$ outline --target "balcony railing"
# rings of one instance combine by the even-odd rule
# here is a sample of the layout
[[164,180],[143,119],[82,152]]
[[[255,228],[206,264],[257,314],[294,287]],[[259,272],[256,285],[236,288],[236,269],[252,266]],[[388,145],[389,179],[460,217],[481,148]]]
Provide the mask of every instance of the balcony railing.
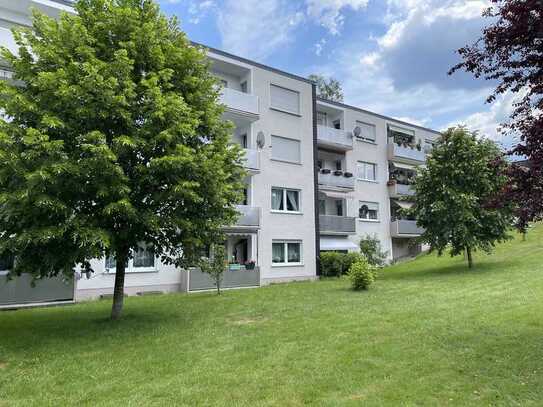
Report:
[[244,160],[244,167],[250,170],[255,171],[259,171],[260,169],[260,155],[258,150],[252,149],[244,149],[245,153]]
[[394,198],[403,197],[407,197],[414,196],[415,192],[414,188],[410,185],[396,183],[392,183],[388,185],[389,193],[390,197]]
[[238,205],[237,208],[240,214],[237,221],[235,226],[247,228],[258,228],[260,225],[261,211],[259,207],[257,207],[246,205]]
[[418,227],[415,220],[396,220],[391,222],[391,237],[414,237],[419,236],[425,232],[423,228]]
[[412,163],[417,163],[419,164],[425,162],[426,155],[423,150],[420,151],[414,148],[399,146],[393,142],[388,145],[388,159],[394,161],[394,160],[401,161]]
[[237,112],[241,112],[246,113],[253,115],[259,115],[259,100],[258,96],[246,93],[241,92],[230,88],[224,88],[221,95],[220,102],[224,104],[229,108]]
[[353,217],[340,216],[328,215],[319,215],[319,226],[321,234],[345,234],[347,235],[356,233],[356,219]]
[[[259,267],[256,267],[252,270],[235,270],[237,271],[226,270],[223,274],[221,288],[253,287],[260,286],[260,272]],[[208,274],[204,273],[199,268],[194,268],[189,271],[189,291],[207,290],[216,288],[215,284]]]
[[334,172],[324,173],[321,171],[318,175],[318,182],[320,186],[327,187],[331,187],[348,190],[354,190],[355,185],[355,181],[354,177],[346,177],[342,174],[343,175],[335,175]]
[[317,140],[319,144],[335,147],[344,150],[351,150],[353,147],[353,142],[352,135],[347,132],[343,130],[333,128],[321,125],[317,126]]

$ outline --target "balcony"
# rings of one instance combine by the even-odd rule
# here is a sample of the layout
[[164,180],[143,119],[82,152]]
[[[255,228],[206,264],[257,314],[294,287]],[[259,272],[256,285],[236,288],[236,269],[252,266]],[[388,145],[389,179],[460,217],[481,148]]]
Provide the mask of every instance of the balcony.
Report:
[[388,143],[388,159],[392,161],[396,161],[411,164],[421,164],[425,162],[426,155],[423,150],[420,151],[415,148],[399,146],[395,143]]
[[240,214],[235,225],[230,229],[237,229],[241,228],[244,229],[255,230],[260,227],[261,211],[260,207],[256,207],[248,205],[237,205],[237,208]]
[[[221,288],[256,287],[260,285],[260,271],[259,267],[256,267],[252,270],[226,270],[223,274],[223,279],[221,284]],[[210,290],[216,288],[215,283],[207,273],[203,273],[199,268],[189,269],[189,291]]]
[[396,238],[405,238],[418,237],[424,232],[423,228],[418,227],[415,220],[396,220],[391,222],[391,237]]
[[325,146],[337,150],[342,151],[353,150],[353,142],[352,135],[347,132],[343,130],[333,128],[327,126],[319,125],[317,128],[317,141],[319,145]]
[[259,100],[258,96],[242,92],[229,88],[224,88],[221,93],[220,102],[227,106],[227,111],[243,118],[253,121],[258,120],[259,116]]
[[415,191],[413,187],[410,185],[404,184],[400,184],[396,182],[392,181],[389,181],[388,186],[389,196],[392,198],[411,197],[415,195]]
[[329,189],[341,191],[350,191],[354,190],[355,186],[355,179],[353,176],[347,177],[341,172],[337,173],[338,175],[333,171],[328,173],[324,172],[321,170],[318,175],[318,185],[324,189]]
[[320,234],[335,235],[350,235],[356,233],[356,219],[353,217],[340,216],[328,215],[319,215]]
[[260,154],[258,150],[254,149],[244,149],[244,167],[250,171],[248,172],[257,173],[260,171]]

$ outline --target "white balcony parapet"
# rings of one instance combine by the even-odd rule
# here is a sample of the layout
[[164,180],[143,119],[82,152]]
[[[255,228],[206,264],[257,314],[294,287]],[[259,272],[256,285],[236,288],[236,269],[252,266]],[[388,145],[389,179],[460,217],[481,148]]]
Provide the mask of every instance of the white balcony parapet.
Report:
[[415,191],[413,187],[411,185],[401,184],[397,183],[388,186],[389,192],[390,197],[394,198],[405,197],[410,197],[415,195]]
[[340,189],[350,190],[354,190],[355,186],[355,179],[353,176],[349,177],[345,177],[344,175],[335,175],[334,172],[326,173],[319,172],[318,177],[318,182],[320,186],[327,187],[332,187]]
[[317,139],[318,143],[330,146],[332,146],[344,149],[349,150],[353,148],[353,140],[352,135],[344,130],[332,128],[327,126],[319,125],[317,128]]
[[415,237],[419,236],[424,233],[424,229],[417,226],[416,220],[396,220],[391,222],[391,237]]
[[356,219],[353,217],[342,216],[326,215],[319,215],[319,228],[321,234],[328,234],[347,235],[356,233]]
[[244,157],[244,167],[252,171],[259,171],[260,169],[260,154],[258,150],[254,149],[247,149],[247,148],[243,150],[245,154]]
[[238,91],[234,89],[228,88],[223,88],[220,99],[221,103],[225,104],[228,108],[233,110],[233,111],[246,113],[252,115],[259,115],[259,100],[258,96]]
[[389,160],[393,161],[397,160],[409,163],[421,164],[425,161],[426,157],[426,153],[422,150],[420,151],[415,148],[399,146],[395,143],[388,143],[388,156]]
[[261,211],[259,207],[256,207],[248,205],[237,205],[237,209],[240,214],[237,221],[235,226],[239,227],[248,228],[259,228],[260,226]]

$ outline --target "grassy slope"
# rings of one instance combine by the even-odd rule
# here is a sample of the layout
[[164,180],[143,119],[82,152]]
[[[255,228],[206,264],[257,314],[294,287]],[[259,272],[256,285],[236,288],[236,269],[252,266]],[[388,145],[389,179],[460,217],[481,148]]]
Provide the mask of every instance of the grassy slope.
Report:
[[174,295],[127,299],[124,320],[117,324],[106,321],[110,303],[98,302],[74,306],[0,313],[0,405],[175,405],[362,405],[540,405],[543,398],[543,226],[530,233],[526,242],[514,241],[499,247],[494,256],[476,256],[477,268],[467,272],[461,259],[426,257],[387,269],[370,292],[356,293],[349,290],[346,282],[337,280],[272,286],[260,289],[230,291],[219,297],[208,293],[193,295]]

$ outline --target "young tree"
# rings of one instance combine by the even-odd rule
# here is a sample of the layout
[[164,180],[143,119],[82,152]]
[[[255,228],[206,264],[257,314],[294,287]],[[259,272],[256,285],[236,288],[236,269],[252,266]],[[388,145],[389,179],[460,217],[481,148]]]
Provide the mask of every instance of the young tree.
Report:
[[515,202],[516,226],[521,232],[525,232],[529,222],[543,219],[543,24],[543,3],[539,0],[490,0],[491,6],[483,14],[493,23],[483,30],[482,36],[474,44],[457,50],[463,61],[451,69],[450,74],[460,69],[473,73],[476,78],[480,77],[497,82],[495,90],[488,98],[487,102],[493,102],[497,95],[511,92],[518,95],[519,99],[512,114],[510,122],[504,125],[505,131],[511,135],[520,137],[520,141],[509,153],[527,158],[529,166],[511,165],[506,169],[510,182],[505,185],[500,198],[495,201],[496,206],[500,206],[503,202]]
[[218,296],[221,294],[221,288],[223,279],[223,275],[225,271],[228,264],[225,251],[224,245],[220,244],[214,244],[210,250],[211,254],[211,258],[202,258],[198,263],[200,268],[202,272],[209,274],[213,281],[216,287]]
[[501,190],[508,180],[503,174],[506,164],[499,149],[492,141],[478,138],[476,134],[470,132],[463,127],[448,129],[438,140],[427,160],[426,168],[420,168],[414,184],[415,192],[415,203],[410,213],[416,217],[418,226],[425,228],[420,240],[430,244],[432,250],[437,250],[440,255],[449,247],[452,256],[466,252],[469,268],[473,266],[472,253],[478,249],[490,251],[496,243],[508,239],[507,233],[512,221],[509,207],[505,205],[500,208],[487,207],[487,203]]
[[183,266],[191,263],[198,248],[220,238],[222,225],[231,224],[237,215],[234,204],[238,201],[243,173],[239,149],[229,145],[229,126],[222,121],[216,81],[210,74],[204,52],[192,46],[180,30],[175,19],[167,20],[152,0],[81,0],[75,4],[77,15],[62,14],[58,21],[36,13],[33,18],[33,29],[14,31],[18,56],[3,48],[2,55],[12,66],[17,85],[5,83],[0,86],[0,106],[9,118],[0,121],[0,256],[15,254],[14,276],[27,271],[41,278],[62,273],[71,277],[77,265],[90,272],[90,259],[115,254],[116,270],[111,318],[118,319],[121,315],[126,262],[141,243],[151,245],[163,262]]
[[369,264],[373,266],[380,267],[384,266],[387,260],[388,252],[383,250],[382,251],[381,243],[377,235],[371,235],[367,234],[367,235],[361,238],[359,244],[360,250],[367,260]]
[[317,95],[322,98],[327,100],[339,102],[343,102],[344,97],[343,92],[341,85],[339,81],[333,78],[326,78],[322,75],[312,74],[308,78],[316,83],[317,87]]

